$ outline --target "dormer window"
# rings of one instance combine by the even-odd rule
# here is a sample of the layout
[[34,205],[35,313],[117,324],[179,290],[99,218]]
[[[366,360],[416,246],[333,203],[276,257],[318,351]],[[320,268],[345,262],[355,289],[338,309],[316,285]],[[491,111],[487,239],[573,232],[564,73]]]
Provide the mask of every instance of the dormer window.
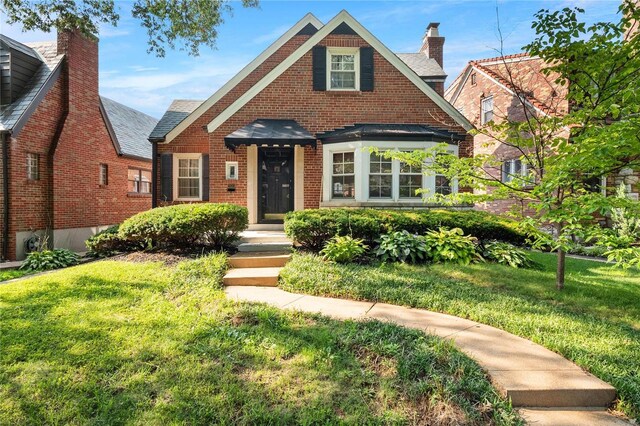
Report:
[[329,65],[327,68],[327,86],[329,90],[359,90],[359,49],[329,48],[327,51],[327,61]]

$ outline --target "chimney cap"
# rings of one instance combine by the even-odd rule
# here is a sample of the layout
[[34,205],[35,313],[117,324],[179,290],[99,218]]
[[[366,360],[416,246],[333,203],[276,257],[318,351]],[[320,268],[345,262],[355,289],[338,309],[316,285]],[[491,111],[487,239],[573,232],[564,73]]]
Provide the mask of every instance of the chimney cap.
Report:
[[438,28],[440,24],[439,22],[431,22],[427,27],[427,29],[436,28]]

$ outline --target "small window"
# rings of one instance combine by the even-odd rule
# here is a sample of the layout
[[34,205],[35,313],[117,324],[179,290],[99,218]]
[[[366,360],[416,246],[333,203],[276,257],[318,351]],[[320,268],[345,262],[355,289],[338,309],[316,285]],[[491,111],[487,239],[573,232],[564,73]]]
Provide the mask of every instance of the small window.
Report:
[[328,50],[328,60],[329,64],[328,71],[328,86],[330,90],[358,90],[358,50],[352,50],[336,49],[334,50]]
[[476,85],[476,73],[472,73],[471,76],[471,83],[472,85]]
[[152,175],[150,171],[141,169],[135,169],[129,168],[128,171],[128,193],[151,194],[151,179]]
[[39,180],[39,154],[33,153],[27,153],[26,163],[27,173],[27,178],[30,180]]
[[400,162],[399,173],[399,198],[420,198],[421,194],[417,191],[422,189],[423,179],[423,174],[422,167],[419,167],[402,162]]
[[369,196],[369,198],[391,198],[392,194],[392,182],[393,178],[392,167],[392,159],[388,159],[374,153],[370,153]]
[[341,152],[333,154],[332,173],[332,198],[355,198],[355,173],[354,152]]
[[104,186],[108,185],[108,165],[106,164],[100,164],[99,169],[99,185]]
[[200,166],[200,158],[178,158],[178,173],[177,177],[178,189],[177,197],[185,199],[200,199],[200,183],[201,179]]
[[493,115],[494,107],[493,96],[488,96],[490,97],[483,98],[481,102],[481,112],[482,124],[488,123],[493,120]]
[[507,183],[512,182],[516,177],[520,177],[521,179],[526,178],[528,179],[529,171],[527,164],[520,159],[511,159],[503,162],[502,169],[502,182]]
[[237,180],[238,178],[238,162],[233,161],[230,161],[226,162],[226,179],[229,180]]

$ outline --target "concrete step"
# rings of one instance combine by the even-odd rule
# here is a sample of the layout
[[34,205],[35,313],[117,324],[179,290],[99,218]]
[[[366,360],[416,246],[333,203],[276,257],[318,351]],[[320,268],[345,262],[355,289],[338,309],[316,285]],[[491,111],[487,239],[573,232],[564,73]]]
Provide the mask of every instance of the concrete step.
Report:
[[277,252],[290,251],[292,247],[292,243],[289,241],[284,242],[260,242],[256,243],[252,242],[246,242],[238,244],[237,247],[239,252]]
[[280,231],[245,231],[240,234],[240,243],[286,243],[292,241],[287,238],[284,232]]
[[284,224],[252,224],[248,225],[247,231],[283,231],[284,229]]
[[251,286],[276,287],[278,283],[278,279],[281,268],[279,267],[266,267],[262,268],[239,268],[229,270],[223,279],[224,286]]
[[291,256],[290,252],[241,252],[229,257],[229,263],[234,268],[253,268],[276,267],[282,267],[287,263]]
[[577,407],[575,408],[558,409],[548,408],[538,408],[520,409],[519,411],[527,424],[539,426],[626,426],[633,424],[625,419],[616,417],[604,410],[596,410],[588,408]]

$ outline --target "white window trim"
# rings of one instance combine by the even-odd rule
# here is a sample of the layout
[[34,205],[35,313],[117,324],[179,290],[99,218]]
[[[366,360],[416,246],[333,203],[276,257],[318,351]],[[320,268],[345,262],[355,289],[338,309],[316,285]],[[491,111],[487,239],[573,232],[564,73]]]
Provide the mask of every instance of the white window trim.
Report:
[[[356,192],[359,185],[357,178],[356,166],[357,160],[356,156],[357,156],[355,149],[347,149],[341,150],[331,151],[330,156],[329,179],[330,195],[329,199],[338,201],[349,200],[355,200],[356,196]],[[334,174],[333,171],[333,155],[342,153],[353,153],[354,155],[354,197],[335,197],[333,189],[333,176],[350,176],[352,173]]]
[[[486,124],[490,121],[493,121],[494,110],[495,108],[494,99],[493,95],[491,95],[481,99],[481,124]],[[484,106],[486,101],[487,102],[491,100],[492,106],[491,111],[492,115],[492,119],[488,121],[485,120],[485,113],[489,111],[487,109],[486,112]]]
[[[238,162],[236,161],[227,161],[225,164],[225,170],[226,180],[238,180],[239,178],[238,174],[239,176]],[[235,174],[231,174],[231,168],[235,166]]]
[[[370,170],[369,153],[368,147],[378,147],[381,151],[393,149],[400,151],[408,151],[425,150],[437,146],[440,142],[378,141],[353,141],[328,144],[323,145],[323,172],[322,201],[333,205],[342,205],[347,206],[355,204],[407,203],[405,204],[424,205],[423,197],[407,198],[399,198],[399,178],[400,160],[393,160],[393,165],[392,198],[369,198],[369,174]],[[343,152],[354,151],[355,193],[355,198],[346,199],[338,198],[332,198],[332,161],[333,153]],[[429,197],[435,194],[435,174],[428,173],[429,164],[427,162],[422,179],[422,188],[425,196]],[[458,156],[458,145],[448,145],[448,152]],[[458,193],[458,183],[456,178],[451,181],[452,193]]]
[[[327,66],[326,77],[326,91],[344,91],[351,92],[360,90],[360,61],[359,48],[331,47],[326,48],[327,55],[326,62]],[[331,55],[354,55],[355,88],[331,88]]]
[[[203,178],[202,173],[202,154],[197,153],[188,153],[184,154],[173,154],[173,199],[179,201],[201,201],[203,193],[202,182]],[[199,197],[179,197],[178,179],[179,169],[179,159],[198,159],[199,177]]]

